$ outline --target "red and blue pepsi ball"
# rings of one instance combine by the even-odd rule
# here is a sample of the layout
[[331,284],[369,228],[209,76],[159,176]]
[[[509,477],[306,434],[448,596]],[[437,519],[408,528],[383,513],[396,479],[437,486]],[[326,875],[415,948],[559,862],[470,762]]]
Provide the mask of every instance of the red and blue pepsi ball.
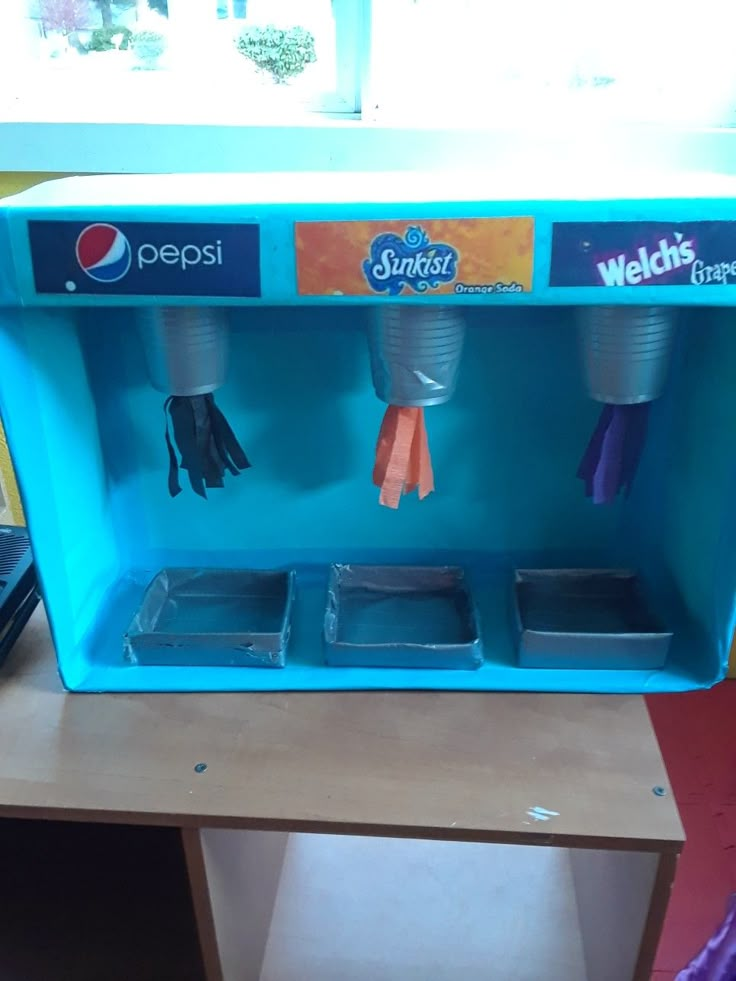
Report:
[[76,243],[76,256],[80,267],[87,276],[98,283],[114,283],[125,277],[130,269],[132,258],[132,251],[127,238],[120,230],[113,225],[105,223],[98,223],[87,226],[80,234]]

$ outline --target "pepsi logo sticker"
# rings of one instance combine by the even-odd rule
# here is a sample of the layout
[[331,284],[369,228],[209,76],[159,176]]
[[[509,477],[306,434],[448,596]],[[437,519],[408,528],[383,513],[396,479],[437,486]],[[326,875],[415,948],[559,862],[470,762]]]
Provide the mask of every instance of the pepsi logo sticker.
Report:
[[117,282],[127,275],[131,265],[131,247],[125,235],[115,226],[105,223],[96,223],[85,228],[79,235],[76,245],[76,256],[80,267],[87,276],[98,283],[112,283]]
[[65,294],[125,296],[138,295],[224,297],[261,297],[260,253],[260,228],[254,223],[129,222],[32,220],[27,223],[36,294]]

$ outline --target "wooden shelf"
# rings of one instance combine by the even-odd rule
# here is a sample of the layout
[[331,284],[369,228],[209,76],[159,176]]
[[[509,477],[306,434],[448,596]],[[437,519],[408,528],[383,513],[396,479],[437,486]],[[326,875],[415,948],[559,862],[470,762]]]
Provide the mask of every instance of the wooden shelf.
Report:
[[544,965],[546,978],[586,981],[587,975],[569,852],[561,849],[463,843],[296,835],[290,838],[263,960],[261,981],[303,981],[304,977],[328,981],[427,981],[486,981],[491,976],[510,981],[528,980],[533,965]]
[[543,965],[551,981],[648,979],[683,833],[643,698],[624,696],[428,692],[70,695],[61,690],[44,614],[37,611],[0,675],[0,815],[173,826],[181,830],[208,981],[268,981],[448,977],[484,977],[483,964],[498,963],[499,976],[514,981],[526,961]]
[[[680,850],[683,833],[646,707],[639,696],[394,692],[228,694],[70,695],[61,690],[43,610],[33,617],[0,676],[0,814],[88,819],[188,826],[215,826],[547,844],[627,849]],[[548,822],[535,821],[527,812],[536,806],[560,813]],[[655,796],[654,786],[665,787],[666,796]],[[193,768],[203,761],[208,768],[200,774]]]

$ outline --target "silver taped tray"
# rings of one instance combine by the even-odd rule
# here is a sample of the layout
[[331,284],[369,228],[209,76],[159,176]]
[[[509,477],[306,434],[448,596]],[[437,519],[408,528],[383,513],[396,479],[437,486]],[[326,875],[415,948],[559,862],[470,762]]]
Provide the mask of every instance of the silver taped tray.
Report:
[[462,570],[451,567],[333,565],[331,569],[324,626],[325,656],[331,666],[475,669],[481,666],[483,658],[476,610]]
[[160,571],[147,587],[143,600],[124,637],[124,651],[128,661],[147,665],[283,667],[288,643],[294,588],[294,572],[275,571],[180,568],[168,568]]
[[516,570],[514,586],[514,611],[519,641],[519,665],[528,668],[609,669],[658,669],[664,665],[672,637],[649,607],[636,574],[630,570],[543,569],[539,570]]

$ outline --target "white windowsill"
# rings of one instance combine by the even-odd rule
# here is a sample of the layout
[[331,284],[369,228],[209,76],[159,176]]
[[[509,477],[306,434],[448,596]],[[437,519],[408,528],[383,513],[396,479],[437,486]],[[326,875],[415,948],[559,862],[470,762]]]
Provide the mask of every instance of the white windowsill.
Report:
[[275,123],[267,110],[251,113],[246,124],[189,124],[8,122],[0,124],[0,170],[81,173],[231,173],[235,172],[432,170],[439,171],[489,170],[533,175],[543,170],[581,172],[601,179],[620,168],[627,171],[713,173],[736,175],[736,130],[649,125],[592,125],[566,129],[537,126],[482,130],[460,123],[450,126],[391,124],[295,109],[281,113]]
[[565,171],[527,175],[505,171],[465,172],[459,181],[455,172],[437,172],[377,171],[370,173],[299,173],[296,181],[293,173],[231,174],[113,175],[75,177],[41,183],[3,201],[4,206],[40,209],[72,208],[93,210],[112,204],[119,207],[142,208],[177,206],[189,203],[216,208],[230,204],[263,205],[383,203],[425,207],[427,202],[438,198],[437,186],[442,187],[443,200],[459,204],[487,199],[512,202],[525,199],[546,201],[575,199],[586,203],[610,197],[619,200],[715,199],[736,197],[736,176],[676,172],[668,175],[648,171],[607,173],[602,180]]

